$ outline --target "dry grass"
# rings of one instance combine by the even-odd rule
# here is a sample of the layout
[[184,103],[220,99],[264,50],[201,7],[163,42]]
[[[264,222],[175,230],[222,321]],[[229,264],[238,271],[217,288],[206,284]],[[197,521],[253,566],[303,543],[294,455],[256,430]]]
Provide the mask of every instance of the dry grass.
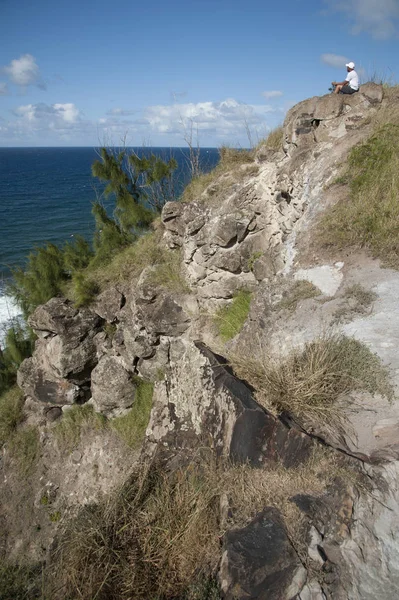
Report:
[[283,143],[283,137],[284,131],[282,126],[279,126],[274,129],[270,131],[266,138],[262,140],[258,143],[257,148],[258,149],[263,146],[276,150],[281,150]]
[[217,464],[208,454],[185,467],[168,474],[155,469],[144,470],[122,489],[100,505],[83,509],[78,519],[68,525],[59,543],[52,565],[52,586],[62,590],[61,597],[53,594],[51,598],[80,598],[84,600],[123,600],[174,599],[207,600],[220,598],[209,577],[216,570],[220,557],[220,539],[224,532],[220,518],[221,496],[227,497],[233,514],[223,524],[224,528],[245,526],[253,517],[267,506],[274,506],[282,512],[290,539],[298,551],[306,558],[306,540],[303,535],[302,518],[291,498],[297,494],[323,495],[329,483],[338,478],[351,477],[338,455],[316,445],[311,457],[302,467],[288,470],[278,465],[271,468],[255,469],[245,465],[237,466]]
[[367,290],[359,284],[354,284],[345,290],[344,299],[345,297],[344,303],[334,312],[334,322],[345,322],[353,319],[355,315],[363,315],[368,313],[374,301],[378,298],[377,294],[369,290]]
[[71,597],[86,600],[110,600],[162,598],[176,598],[202,573],[216,566],[219,554],[218,503],[219,488],[215,488],[213,480],[207,480],[195,468],[187,468],[170,475],[154,470],[144,472],[118,493],[101,505],[84,509],[78,519],[69,525],[58,548],[54,563],[53,586],[62,590],[61,598]]
[[211,172],[203,174],[193,179],[185,188],[182,197],[182,202],[191,202],[199,199],[207,189],[207,197],[219,196],[233,185],[241,182],[250,176],[254,176],[259,171],[259,167],[254,162],[255,158],[255,154],[253,150],[241,150],[224,146],[219,149],[220,160],[218,164]]
[[306,344],[302,349],[294,349],[287,357],[278,357],[264,353],[260,356],[235,355],[231,357],[232,364],[240,377],[246,380],[256,389],[258,400],[267,408],[276,413],[290,413],[301,421],[322,422],[326,425],[339,428],[342,416],[342,412],[337,401],[355,390],[363,390],[372,393],[379,393],[392,400],[393,390],[388,374],[376,355],[372,354],[368,348],[353,338],[332,335],[322,337]]
[[278,310],[287,310],[291,312],[294,312],[299,302],[303,300],[313,298],[319,296],[321,293],[319,289],[310,282],[304,280],[294,281],[292,286],[284,293],[282,299],[273,307]]

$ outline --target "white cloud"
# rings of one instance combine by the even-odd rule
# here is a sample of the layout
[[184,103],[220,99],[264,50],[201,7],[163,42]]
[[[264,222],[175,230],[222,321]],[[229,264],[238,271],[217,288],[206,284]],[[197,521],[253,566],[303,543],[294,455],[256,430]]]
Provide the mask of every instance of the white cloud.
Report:
[[351,25],[351,32],[356,35],[362,32],[367,32],[377,39],[387,39],[393,36],[397,30],[399,15],[399,0],[325,0],[330,7],[335,11],[346,14]]
[[151,106],[145,109],[140,124],[149,126],[152,131],[160,133],[181,133],[183,128],[190,123],[200,132],[212,133],[218,135],[228,135],[247,125],[257,127],[265,124],[265,114],[279,110],[267,105],[250,105],[239,102],[234,99],[227,99],[221,102],[206,102]]
[[7,95],[9,93],[7,85],[5,82],[0,82],[0,96]]
[[134,110],[124,109],[117,107],[112,109],[108,110],[106,114],[110,116],[128,116],[138,112]]
[[18,107],[14,110],[14,114],[22,120],[33,124],[38,127],[43,128],[62,129],[77,123],[80,117],[80,113],[74,104],[70,103],[48,105],[44,103],[30,104]]
[[111,139],[118,143],[127,133],[133,145],[139,145],[143,139],[151,138],[155,145],[174,145],[181,146],[184,142],[185,128],[193,126],[194,135],[198,135],[201,145],[217,145],[221,143],[248,144],[248,129],[255,140],[259,137],[264,137],[269,129],[281,122],[284,110],[280,107],[272,107],[266,104],[248,105],[233,99],[227,99],[221,102],[204,102],[149,106],[133,117],[125,116],[134,111],[119,110],[110,111],[98,120],[86,119],[74,103],[60,103],[50,104],[42,103],[21,105],[13,111],[13,116],[6,122],[2,123],[2,142],[10,145],[33,144],[61,145],[66,144],[97,145],[102,140]]
[[330,53],[326,53],[321,55],[321,61],[325,64],[332,67],[337,68],[345,68],[345,65],[350,61],[347,57]]
[[29,85],[36,85],[42,89],[47,88],[41,76],[39,68],[34,57],[29,54],[23,54],[20,58],[12,60],[9,65],[4,67],[3,70],[8,76],[12,83],[22,87],[26,87]]
[[262,95],[267,99],[277,98],[282,96],[283,94],[283,92],[278,90],[269,90],[271,91],[266,91],[262,92]]

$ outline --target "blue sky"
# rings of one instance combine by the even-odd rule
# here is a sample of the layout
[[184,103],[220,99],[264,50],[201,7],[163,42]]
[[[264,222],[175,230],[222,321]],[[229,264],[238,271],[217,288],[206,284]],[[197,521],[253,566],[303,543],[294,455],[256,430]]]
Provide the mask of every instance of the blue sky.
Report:
[[282,122],[289,107],[308,96],[326,94],[331,80],[344,80],[346,60],[355,61],[364,79],[374,73],[396,82],[399,51],[399,0],[288,0],[277,2],[262,0],[156,0],[146,1],[60,0],[0,0],[0,146],[97,146],[103,143],[119,144],[124,135],[130,145],[183,146],[187,136],[204,146],[218,146],[224,143],[247,146]]

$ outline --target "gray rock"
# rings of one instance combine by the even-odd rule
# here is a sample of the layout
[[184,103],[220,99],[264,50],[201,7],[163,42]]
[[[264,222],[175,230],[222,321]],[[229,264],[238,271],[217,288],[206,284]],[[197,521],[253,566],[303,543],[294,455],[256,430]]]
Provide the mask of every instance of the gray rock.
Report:
[[91,382],[92,402],[95,410],[109,416],[115,416],[124,410],[132,406],[135,398],[136,386],[130,373],[126,370],[120,357],[110,356],[107,355],[101,358],[97,366],[93,369]]
[[245,528],[227,532],[224,539],[224,551],[220,571],[221,585],[225,600],[245,600],[249,598],[260,600],[280,600],[287,598],[286,593],[289,589],[301,563],[287,536],[279,511],[275,508],[267,507]]

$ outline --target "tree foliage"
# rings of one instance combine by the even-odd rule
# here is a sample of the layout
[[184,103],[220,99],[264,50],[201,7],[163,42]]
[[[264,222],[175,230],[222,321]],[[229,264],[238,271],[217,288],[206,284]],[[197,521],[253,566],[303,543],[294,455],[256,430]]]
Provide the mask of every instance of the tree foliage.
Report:
[[107,183],[105,190],[106,195],[114,194],[115,200],[115,208],[114,215],[120,227],[124,231],[138,230],[147,227],[157,213],[161,211],[164,204],[173,197],[173,174],[177,167],[177,161],[173,158],[166,162],[152,153],[148,156],[139,157],[136,153],[123,150],[115,154],[110,149],[102,148],[100,152],[100,160],[95,161],[92,166],[92,172],[94,176]]
[[33,338],[16,320],[6,332],[3,346],[0,350],[0,394],[6,391],[14,385],[16,381],[16,376],[17,370],[24,359],[31,355],[33,347]]
[[19,267],[13,270],[13,280],[9,287],[10,294],[14,297],[26,318],[38,306],[45,303],[51,298],[61,293],[66,281],[70,280],[75,271],[86,267],[93,255],[89,245],[81,236],[76,236],[73,242],[68,242],[61,248],[49,242],[45,246],[37,248],[29,254],[25,268]]

